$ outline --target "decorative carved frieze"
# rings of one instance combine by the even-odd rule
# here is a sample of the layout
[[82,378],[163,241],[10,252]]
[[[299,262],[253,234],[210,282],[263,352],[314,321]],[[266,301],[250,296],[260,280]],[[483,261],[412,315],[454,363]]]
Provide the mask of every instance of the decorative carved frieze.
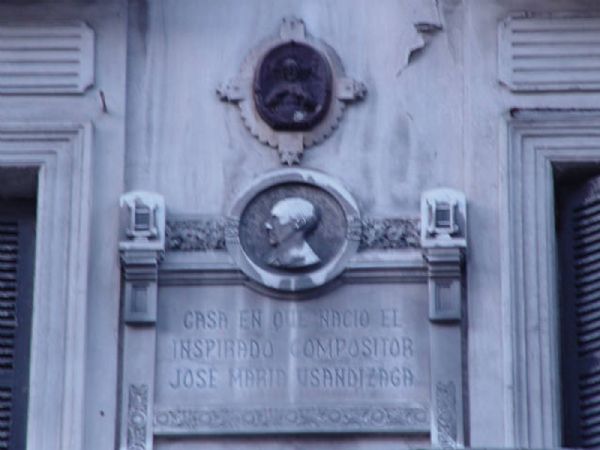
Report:
[[280,407],[261,407],[240,409],[232,408],[204,408],[164,410],[156,410],[154,416],[154,428],[156,434],[166,433],[174,431],[186,431],[192,433],[236,432],[241,433],[259,430],[264,432],[270,428],[280,430],[285,429],[291,431],[299,430],[320,432],[329,431],[353,431],[358,432],[366,430],[373,431],[373,429],[416,432],[427,431],[429,426],[429,411],[423,406],[404,405],[390,406],[362,406],[303,406],[286,408]]
[[198,251],[225,250],[225,231],[227,223],[225,218],[221,217],[214,217],[212,218],[205,218],[185,220],[168,220],[166,224],[166,249],[172,251]]
[[39,22],[21,24],[17,23],[0,24],[0,94],[81,94],[94,83],[94,31],[83,22],[65,23],[64,24]]
[[149,389],[147,385],[133,385],[129,385],[127,419],[127,450],[146,450],[146,440],[148,421],[148,409]]
[[362,221],[362,226],[361,241],[359,250],[387,250],[409,248],[420,248],[420,242],[419,233],[420,221],[416,218],[367,218]]
[[436,385],[435,391],[436,393],[436,401],[437,405],[435,415],[435,419],[437,423],[438,437],[439,443],[443,449],[450,449],[457,448],[457,410],[456,387],[454,382],[450,381],[445,383],[440,381]]
[[600,67],[597,62],[599,45],[598,34],[600,30],[600,16],[565,14],[539,14],[523,13],[512,15],[502,22],[499,27],[499,59],[498,68],[500,81],[514,91],[596,91],[600,89]]
[[[391,250],[420,247],[419,232],[420,222],[419,218],[407,218],[394,217],[390,218],[367,218],[351,222],[349,229],[348,239],[360,239],[359,251],[378,250]],[[167,220],[166,229],[166,251],[220,251],[226,249],[227,220],[223,217],[216,216],[203,218],[175,219]],[[232,238],[239,224],[232,223],[231,230]]]

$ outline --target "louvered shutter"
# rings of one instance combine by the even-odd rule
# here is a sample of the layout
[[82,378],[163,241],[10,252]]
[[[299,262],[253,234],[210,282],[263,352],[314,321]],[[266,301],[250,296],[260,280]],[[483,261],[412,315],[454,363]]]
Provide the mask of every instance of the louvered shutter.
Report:
[[600,177],[595,177],[577,188],[567,189],[561,200],[559,228],[561,312],[563,426],[564,446],[600,449]]
[[25,448],[29,371],[29,358],[30,346],[34,249],[34,206],[24,202],[15,203],[0,202],[0,449],[20,450]]

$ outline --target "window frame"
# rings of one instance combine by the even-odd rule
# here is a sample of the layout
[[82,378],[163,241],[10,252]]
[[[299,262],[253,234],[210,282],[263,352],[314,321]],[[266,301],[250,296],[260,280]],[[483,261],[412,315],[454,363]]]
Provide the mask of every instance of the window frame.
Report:
[[30,167],[38,170],[37,210],[32,327],[29,380],[29,397],[27,431],[27,449],[61,450],[67,448],[83,448],[84,392],[86,325],[87,280],[89,241],[92,128],[90,124],[52,123],[5,123],[0,123],[0,167]]
[[554,171],[572,164],[600,164],[600,111],[520,110],[505,118],[501,145],[507,150],[499,153],[501,215],[500,238],[502,277],[503,327],[506,376],[505,393],[505,422],[516,447],[560,447],[562,442],[561,417],[559,298],[557,280],[557,248],[555,225]]

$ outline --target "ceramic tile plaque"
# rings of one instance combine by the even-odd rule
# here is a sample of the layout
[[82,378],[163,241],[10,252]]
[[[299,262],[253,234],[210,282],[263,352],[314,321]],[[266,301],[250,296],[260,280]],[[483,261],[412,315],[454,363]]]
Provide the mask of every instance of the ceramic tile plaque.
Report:
[[352,432],[381,432],[426,433],[430,431],[430,349],[427,284],[388,283],[344,285],[314,298],[295,300],[275,299],[242,285],[208,286],[167,286],[159,288],[156,330],[156,352],[154,430],[157,435],[190,434]]

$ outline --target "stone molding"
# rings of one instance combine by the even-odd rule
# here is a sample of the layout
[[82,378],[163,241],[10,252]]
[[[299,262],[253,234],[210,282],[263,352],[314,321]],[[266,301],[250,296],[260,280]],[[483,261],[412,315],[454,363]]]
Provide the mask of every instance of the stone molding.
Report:
[[463,250],[459,248],[432,248],[424,250],[424,258],[428,264],[429,305],[430,315],[430,320],[438,322],[445,322],[460,321],[462,314],[462,275],[464,256]]
[[[160,264],[158,274],[160,286],[191,285],[242,285],[247,283],[247,277],[240,272],[227,253],[221,252],[216,254],[198,253],[167,252],[164,261]],[[428,269],[420,251],[409,249],[401,252],[390,252],[383,255],[390,257],[383,260],[375,260],[367,253],[360,253],[350,260],[346,269],[332,284],[342,283],[370,283],[377,282],[388,283],[427,283],[428,277]],[[249,284],[251,288],[260,290],[259,285]],[[278,293],[280,297],[287,298],[284,293]],[[265,291],[265,296],[273,293]]]
[[161,435],[176,431],[179,435],[182,431],[196,434],[210,434],[216,431],[242,433],[263,432],[272,427],[281,433],[282,429],[292,432],[334,432],[338,431],[353,432],[380,430],[409,433],[421,433],[429,431],[429,412],[427,408],[417,405],[371,406],[352,405],[324,407],[302,406],[290,408],[272,407],[261,407],[242,409],[216,408],[207,408],[164,410],[157,408],[154,417],[155,434]]

